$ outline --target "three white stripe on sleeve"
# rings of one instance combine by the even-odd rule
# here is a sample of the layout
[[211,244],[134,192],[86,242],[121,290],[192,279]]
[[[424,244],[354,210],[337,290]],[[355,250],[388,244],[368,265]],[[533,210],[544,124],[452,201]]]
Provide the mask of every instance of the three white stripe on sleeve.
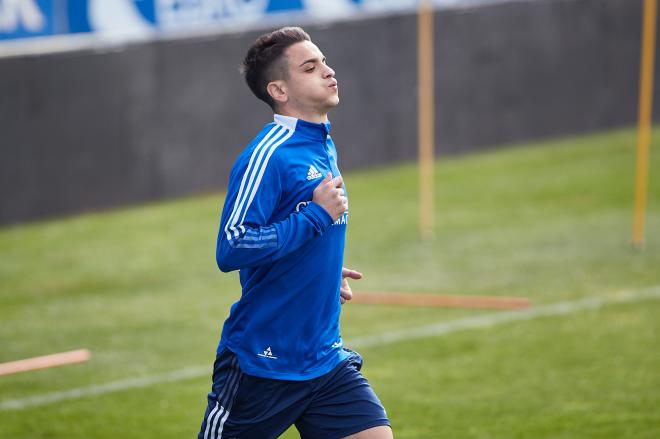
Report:
[[239,229],[244,232],[243,222],[247,212],[256,194],[269,160],[276,148],[288,139],[292,135],[294,131],[286,128],[282,125],[276,124],[264,137],[254,149],[249,160],[248,165],[243,175],[239,189],[238,195],[235,201],[232,212],[228,219],[224,230],[228,240],[232,240],[232,235],[237,238],[239,234]]

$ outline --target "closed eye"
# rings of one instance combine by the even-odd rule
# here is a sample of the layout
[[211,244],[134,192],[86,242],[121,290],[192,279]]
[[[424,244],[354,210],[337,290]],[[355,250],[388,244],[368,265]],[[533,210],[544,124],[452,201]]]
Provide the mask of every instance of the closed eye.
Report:
[[[311,59],[305,60],[304,62],[300,64],[300,68],[307,64],[311,65],[308,67],[304,67],[304,71],[307,72],[311,72],[313,71],[315,66],[313,65],[319,62],[319,58],[313,58]],[[326,59],[324,56],[320,61],[321,63],[325,65],[326,63]]]

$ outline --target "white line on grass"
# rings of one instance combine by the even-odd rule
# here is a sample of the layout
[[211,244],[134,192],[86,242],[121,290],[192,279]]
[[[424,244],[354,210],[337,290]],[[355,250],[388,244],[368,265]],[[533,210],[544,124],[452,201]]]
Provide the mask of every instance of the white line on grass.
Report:
[[31,407],[51,404],[62,401],[122,391],[128,389],[145,387],[156,384],[179,381],[192,378],[196,378],[210,373],[210,367],[190,367],[167,373],[115,381],[104,384],[87,386],[64,391],[59,391],[18,399],[4,401],[0,402],[0,411],[21,409]]
[[[623,291],[615,295],[603,297],[592,297],[571,301],[567,301],[530,308],[525,310],[490,313],[455,320],[388,332],[378,335],[358,338],[347,341],[346,345],[357,349],[434,336],[446,335],[457,331],[490,327],[510,322],[528,320],[541,317],[567,315],[584,310],[597,309],[606,305],[621,304],[654,299],[660,299],[660,285],[649,289],[634,291]],[[210,365],[206,367],[190,367],[167,373],[122,380],[63,391],[54,392],[18,399],[0,401],[0,411],[13,410],[45,405],[67,400],[116,392],[134,388],[141,388],[156,384],[186,380],[212,374]]]
[[660,299],[660,286],[644,290],[632,291],[622,291],[615,295],[603,297],[590,297],[573,301],[568,301],[534,307],[520,311],[509,311],[485,314],[422,326],[387,332],[382,334],[355,339],[346,345],[362,348],[427,337],[444,335],[463,330],[480,328],[493,326],[514,321],[529,320],[541,317],[571,314],[579,311],[599,308],[608,305],[635,302],[652,299]]

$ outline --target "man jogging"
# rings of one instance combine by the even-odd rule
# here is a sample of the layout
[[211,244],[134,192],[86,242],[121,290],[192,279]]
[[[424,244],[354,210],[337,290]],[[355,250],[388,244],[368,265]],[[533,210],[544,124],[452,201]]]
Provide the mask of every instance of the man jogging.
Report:
[[231,172],[217,240],[217,264],[222,271],[240,270],[242,297],[233,305],[223,328],[213,372],[213,383],[198,439],[223,438],[260,439],[276,438],[294,424],[303,439],[391,439],[392,433],[384,408],[360,371],[362,360],[358,354],[343,347],[339,329],[340,304],[352,297],[346,278],[360,279],[362,274],[342,267],[348,212],[347,194],[337,164],[336,149],[329,135],[330,125],[326,114],[339,103],[337,82],[321,51],[301,28],[288,27],[260,36],[249,50],[243,63],[243,74],[252,92],[274,110],[274,121],[265,126],[238,158]]

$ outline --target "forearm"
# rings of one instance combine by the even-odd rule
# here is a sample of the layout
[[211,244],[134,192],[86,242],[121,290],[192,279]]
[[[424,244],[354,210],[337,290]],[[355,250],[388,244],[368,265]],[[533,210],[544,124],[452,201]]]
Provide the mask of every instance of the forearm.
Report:
[[322,235],[332,224],[332,217],[319,205],[312,202],[301,210],[291,214],[284,220],[276,223],[260,226],[251,226],[243,225],[237,230],[227,233],[221,226],[216,249],[216,260],[219,268],[224,272],[250,267],[275,261],[298,249],[305,243],[317,236]]

